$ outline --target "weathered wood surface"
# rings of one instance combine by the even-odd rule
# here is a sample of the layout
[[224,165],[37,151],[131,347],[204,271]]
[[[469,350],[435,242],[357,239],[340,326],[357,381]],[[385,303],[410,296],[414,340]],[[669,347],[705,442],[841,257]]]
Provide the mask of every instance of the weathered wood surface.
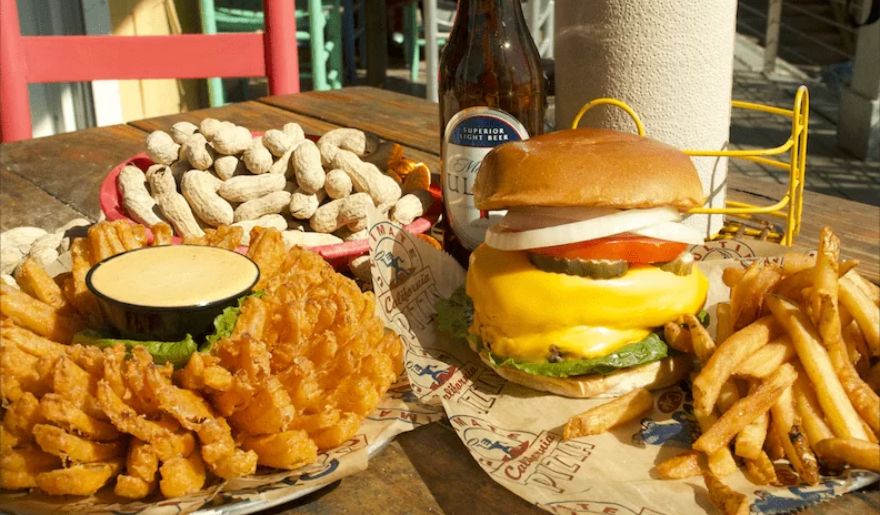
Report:
[[[138,121],[128,125],[94,129],[0,146],[0,226],[3,230],[20,225],[35,225],[52,229],[80,215],[94,219],[98,216],[97,187],[111,167],[144,149],[144,139],[149,130],[166,129],[179,120],[197,121],[207,116],[233,121],[259,132],[294,120],[309,133],[318,134],[339,126],[358,127],[404,146],[409,156],[426,162],[437,172],[439,145],[437,106],[422,100],[371,88],[352,88],[344,90],[280,97]],[[446,424],[434,424],[402,435],[371,461],[369,469],[305,498],[273,508],[268,513],[496,513],[515,514],[540,511],[492,481],[477,465],[453,431]],[[804,223],[797,248],[814,247],[820,226],[830,224],[841,237],[846,256],[860,258],[867,275],[878,281],[880,210],[870,206],[805,191]],[[836,515],[880,512],[880,494],[875,489],[851,494],[810,508],[803,513]],[[729,196],[734,199],[764,204],[781,195],[782,187],[744,180],[734,173],[730,177]]]

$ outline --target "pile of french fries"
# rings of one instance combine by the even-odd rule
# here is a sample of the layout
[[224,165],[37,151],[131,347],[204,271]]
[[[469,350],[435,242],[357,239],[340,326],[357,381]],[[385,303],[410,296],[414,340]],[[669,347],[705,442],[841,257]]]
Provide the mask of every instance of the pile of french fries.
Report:
[[[730,488],[721,480],[743,464],[746,478],[759,485],[780,485],[774,461],[786,459],[802,484],[817,484],[822,471],[839,471],[845,466],[880,472],[880,397],[877,392],[880,387],[880,289],[855,272],[856,261],[841,261],[839,239],[826,227],[821,232],[817,257],[788,253],[781,265],[760,261],[746,268],[726,268],[722,279],[731,288],[730,302],[717,304],[717,332],[715,340],[693,315],[664,327],[667,342],[679,351],[693,353],[702,367],[692,379],[694,414],[702,433],[689,450],[656,465],[655,474],[663,479],[677,479],[702,475],[713,503],[725,513],[749,513],[748,497]],[[642,392],[635,392],[572,418],[564,429],[564,438],[600,433],[651,409]]]

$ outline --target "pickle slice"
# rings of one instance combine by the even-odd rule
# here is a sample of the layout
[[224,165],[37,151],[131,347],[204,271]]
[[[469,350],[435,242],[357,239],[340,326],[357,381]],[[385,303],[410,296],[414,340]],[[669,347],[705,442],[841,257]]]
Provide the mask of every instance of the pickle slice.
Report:
[[662,270],[670,272],[680,276],[686,276],[692,273],[695,261],[693,255],[689,252],[684,252],[672,261],[656,265]]
[[628,269],[628,263],[623,260],[601,260],[571,259],[550,256],[534,253],[528,253],[529,260],[536,267],[544,271],[591,278],[596,279],[609,279],[619,277],[625,274]]

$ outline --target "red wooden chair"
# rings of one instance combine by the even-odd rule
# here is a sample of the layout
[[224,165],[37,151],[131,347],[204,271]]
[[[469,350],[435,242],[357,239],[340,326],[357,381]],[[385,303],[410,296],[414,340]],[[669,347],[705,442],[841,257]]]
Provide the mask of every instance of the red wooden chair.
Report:
[[160,36],[21,36],[16,0],[0,0],[0,141],[13,141],[32,138],[28,83],[165,78],[190,79],[216,77],[242,77],[267,76],[270,94],[289,94],[299,92],[299,81],[294,0],[264,0],[265,28],[264,33],[229,33],[209,35],[195,34]]

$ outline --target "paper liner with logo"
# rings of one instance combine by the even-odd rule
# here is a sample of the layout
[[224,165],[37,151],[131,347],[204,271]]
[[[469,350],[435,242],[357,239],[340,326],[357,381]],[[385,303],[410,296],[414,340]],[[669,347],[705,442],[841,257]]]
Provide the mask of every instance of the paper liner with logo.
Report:
[[[387,323],[397,328],[406,343],[405,365],[414,391],[426,403],[442,403],[448,418],[472,456],[493,480],[535,505],[555,513],[679,514],[714,511],[701,478],[662,480],[650,476],[653,465],[688,448],[699,434],[692,412],[692,397],[684,384],[656,392],[654,409],[641,418],[604,434],[561,441],[561,428],[570,416],[607,401],[574,399],[548,395],[505,381],[483,363],[465,344],[438,336],[431,325],[437,299],[449,297],[464,281],[465,273],[453,259],[386,222],[372,226],[370,235],[374,290]],[[852,470],[838,477],[824,477],[817,486],[772,487],[752,484],[738,471],[724,479],[731,487],[750,496],[752,513],[776,513],[794,510],[873,483],[880,477],[869,471]],[[730,295],[721,280],[722,267],[783,253],[782,247],[758,242],[717,241],[693,250],[711,282],[707,310],[714,314],[714,305]],[[796,479],[787,464],[777,463],[778,477],[792,484]]]
[[[366,470],[369,459],[389,444],[396,435],[441,419],[443,415],[441,406],[422,403],[410,387],[406,376],[400,377],[374,411],[366,417],[356,435],[340,447],[319,454],[315,463],[294,471],[259,468],[256,475],[225,481],[211,480],[202,491],[188,496],[165,499],[155,494],[142,501],[128,501],[112,494],[113,480],[94,496],[86,497],[61,496],[54,497],[36,492],[16,492],[0,491],[0,511],[7,513],[35,514],[39,513],[144,514],[189,513],[223,515],[252,513],[302,497],[340,479]],[[65,254],[46,268],[53,275],[70,270],[69,254]]]

